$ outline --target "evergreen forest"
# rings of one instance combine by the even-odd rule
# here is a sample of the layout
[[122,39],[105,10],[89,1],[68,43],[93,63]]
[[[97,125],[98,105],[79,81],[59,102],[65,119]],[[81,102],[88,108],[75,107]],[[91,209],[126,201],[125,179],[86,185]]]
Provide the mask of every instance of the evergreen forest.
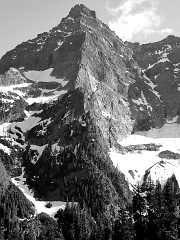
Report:
[[[125,205],[120,202],[115,206],[110,204],[98,211],[94,211],[87,205],[85,201],[80,202],[79,204],[67,201],[65,209],[59,209],[55,216],[56,220],[53,219],[46,214],[42,213],[30,218],[25,218],[25,213],[21,214],[22,218],[13,219],[11,215],[10,209],[6,203],[11,198],[11,203],[16,200],[16,195],[6,196],[7,199],[0,199],[2,206],[2,202],[7,205],[7,208],[1,209],[0,216],[0,239],[25,240],[81,240],[172,240],[179,239],[180,235],[179,201],[179,189],[177,181],[174,175],[163,185],[158,182],[155,183],[150,180],[146,184],[138,185],[134,190],[132,201],[131,203]],[[97,201],[102,201],[102,199],[96,200],[99,206],[104,204]]]

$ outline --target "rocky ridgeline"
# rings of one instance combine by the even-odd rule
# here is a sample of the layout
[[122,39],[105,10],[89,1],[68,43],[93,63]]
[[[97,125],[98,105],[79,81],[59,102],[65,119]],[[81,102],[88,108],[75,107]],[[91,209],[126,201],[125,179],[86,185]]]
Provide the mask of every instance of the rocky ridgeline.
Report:
[[[92,111],[92,105],[95,104],[94,110],[96,109],[93,115],[96,116],[96,121],[102,129],[102,132],[106,140],[112,138],[111,142],[116,141],[118,135],[123,137],[133,130],[134,132],[140,130],[148,130],[153,127],[161,127],[164,123],[166,117],[173,117],[179,114],[179,88],[178,54],[179,38],[170,36],[160,42],[141,45],[137,43],[123,43],[108,27],[97,18],[95,12],[88,9],[82,5],[76,5],[70,12],[67,17],[63,18],[59,25],[46,33],[39,34],[36,38],[23,43],[19,45],[13,50],[4,55],[0,61],[0,72],[5,73],[11,66],[24,71],[31,70],[44,70],[49,68],[53,68],[51,75],[57,78],[62,78],[70,81],[63,89],[72,90],[76,88],[81,88],[85,98],[85,106]],[[38,85],[34,84],[28,91],[28,95],[34,97],[40,96],[43,93]],[[53,92],[44,93],[47,96],[53,95]],[[111,134],[107,128],[110,124]],[[103,96],[108,96],[105,101]]]
[[0,123],[18,121],[23,121],[26,116],[26,114],[24,112],[26,108],[27,104],[27,103],[23,98],[16,94],[10,91],[7,93],[0,93]]
[[164,151],[163,151],[159,153],[159,157],[163,159],[180,159],[180,154],[179,153],[175,153],[171,151],[167,150],[166,150]]
[[[85,192],[94,196],[91,202],[101,197],[96,193],[102,192],[103,197],[108,203],[114,202],[119,198],[123,201],[130,199],[131,194],[124,176],[115,169],[109,157],[109,148],[115,146],[117,142],[133,132],[144,130],[148,130],[153,127],[161,127],[167,119],[179,115],[179,54],[178,48],[180,39],[171,36],[161,42],[143,45],[124,42],[111,31],[108,26],[100,21],[96,16],[95,12],[80,4],[71,9],[67,17],[63,18],[59,25],[46,33],[39,34],[36,38],[20,44],[14,49],[6,53],[0,60],[0,72],[3,85],[10,85],[30,81],[25,77],[25,73],[31,70],[40,71],[52,69],[51,76],[56,78],[57,82],[32,82],[24,91],[22,112],[33,109],[42,111],[35,115],[42,120],[25,133],[25,140],[28,144],[24,154],[25,169],[29,183],[45,197],[49,200],[59,199],[59,191],[63,199],[74,198],[78,201]],[[45,94],[50,95],[54,92],[50,90],[64,90],[64,94],[50,104],[36,103],[30,107],[25,104],[27,96],[37,98]],[[46,146],[45,150],[37,162],[33,161],[31,145]],[[127,151],[148,150],[157,150],[158,146],[151,144],[133,145],[126,149]],[[62,152],[52,155],[51,145],[56,145]],[[66,85],[57,84],[58,79],[67,81]],[[42,88],[50,91],[43,92]],[[10,71],[11,78],[7,77]],[[97,187],[98,191],[92,192]],[[89,189],[92,184],[93,188]]]
[[16,69],[12,67],[10,67],[5,73],[0,75],[0,86],[8,86],[20,84],[27,82],[28,82],[28,80],[24,78],[20,72]]
[[[29,184],[37,190],[45,198],[50,200],[69,199],[73,198],[78,201],[83,197],[86,197],[85,201],[90,201],[89,204],[94,204],[94,208],[97,208],[96,200],[102,198],[107,199],[107,203],[115,203],[120,198],[123,202],[129,200],[131,195],[126,181],[124,175],[116,170],[109,157],[108,150],[118,139],[123,137],[132,132],[133,126],[133,122],[128,102],[128,87],[134,80],[132,70],[138,67],[132,58],[132,52],[107,26],[97,19],[95,13],[82,5],[76,5],[70,12],[68,16],[62,20],[60,24],[47,33],[40,34],[35,38],[19,45],[13,50],[7,53],[0,61],[0,68],[2,74],[6,73],[11,66],[25,73],[29,70],[41,71],[51,68],[53,69],[51,75],[59,79],[63,79],[69,82],[62,89],[68,91],[51,105],[46,105],[41,113],[35,115],[43,120],[25,134],[26,143],[42,146],[46,144],[50,146],[54,144],[63,148],[63,152],[58,155],[59,161],[54,160],[57,158],[49,155],[48,149],[44,150],[42,157],[36,162],[31,161],[30,149],[26,149],[24,155],[25,170]],[[31,95],[31,88],[28,88],[28,95]],[[35,93],[39,96],[38,90],[41,86],[40,85]],[[129,68],[129,74],[127,74],[127,64]],[[92,187],[99,190],[93,192]],[[46,186],[46,190],[43,193],[44,186]],[[85,190],[88,194],[83,196]],[[38,183],[33,179],[39,179]],[[48,169],[50,175],[46,174]],[[62,165],[57,161],[63,162]]]
[[[127,44],[132,48],[133,52],[133,57],[137,62],[141,69],[142,75],[145,79],[143,84],[137,81],[134,85],[135,89],[133,92],[133,95],[135,91],[136,96],[140,98],[142,101],[146,99],[149,105],[149,115],[145,120],[142,116],[144,113],[140,109],[139,113],[135,112],[134,115],[137,117],[142,119],[144,127],[148,129],[149,124],[153,127],[158,127],[162,126],[165,121],[166,117],[172,118],[179,115],[179,107],[180,95],[179,91],[180,77],[179,73],[180,69],[180,47],[180,38],[173,36],[169,36],[161,41],[153,43],[145,44],[141,45],[137,43],[135,44]],[[136,102],[132,99],[136,105],[138,103]],[[139,130],[143,130],[140,128],[138,127]],[[131,97],[132,95],[131,91],[130,93]],[[143,96],[139,96],[143,94]]]
[[130,145],[126,147],[124,147],[124,150],[127,152],[137,152],[137,150],[140,154],[142,150],[151,151],[158,151],[162,145],[154,144],[155,143],[150,143],[148,144],[144,144]]
[[[134,75],[133,71],[136,72],[137,65],[132,58],[132,52],[107,26],[97,19],[95,13],[82,5],[76,5],[70,12],[66,18],[63,18],[60,24],[47,33],[39,34],[37,38],[28,41],[19,45],[13,50],[4,55],[0,61],[0,68],[3,73],[12,66],[24,70],[43,70],[51,67],[53,70],[51,75],[57,78],[64,78],[70,82],[63,89],[72,90],[78,89],[79,93],[84,99],[78,107],[80,112],[76,114],[76,119],[81,119],[83,114],[88,114],[90,120],[95,122],[106,142],[111,146],[118,138],[122,138],[132,132],[133,126],[128,100],[128,90],[129,86],[134,80]],[[41,92],[37,87],[29,90],[28,94],[35,97],[40,96]],[[73,114],[70,118],[75,120]]]
[[114,146],[117,151],[118,152],[122,154],[131,153],[142,153],[142,151],[159,151],[159,149],[163,146],[160,144],[151,143],[145,144],[137,144],[125,146],[123,146],[117,143],[118,144],[114,144],[116,145]]

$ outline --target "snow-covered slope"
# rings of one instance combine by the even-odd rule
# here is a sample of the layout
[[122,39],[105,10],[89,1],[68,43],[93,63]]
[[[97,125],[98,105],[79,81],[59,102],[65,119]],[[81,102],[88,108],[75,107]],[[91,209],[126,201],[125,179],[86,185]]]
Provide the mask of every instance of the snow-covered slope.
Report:
[[[51,200],[73,198],[80,199],[86,190],[88,201],[100,192],[99,201],[105,199],[111,203],[119,199],[128,199],[131,195],[123,174],[117,171],[110,161],[109,156],[131,184],[146,180],[150,175],[153,180],[165,181],[174,172],[179,180],[179,159],[162,159],[159,154],[163,151],[168,150],[178,154],[180,147],[179,139],[180,135],[179,124],[179,117],[180,113],[179,104],[180,95],[179,88],[180,84],[179,75],[179,53],[180,39],[167,39],[159,43],[146,45],[134,44],[130,47],[119,39],[107,26],[97,19],[95,12],[88,9],[82,5],[78,5],[71,9],[67,17],[63,18],[60,24],[47,33],[39,34],[36,38],[20,44],[13,50],[8,52],[0,61],[0,110],[1,116],[0,137],[17,142],[23,153],[23,162],[29,182],[41,196]],[[22,174],[18,182],[13,179],[14,183],[20,186],[28,196],[33,193],[27,192]],[[0,145],[0,149],[9,155],[13,150],[2,141]],[[132,131],[136,133],[124,139]],[[92,177],[92,187],[89,183],[90,176]],[[44,194],[44,186],[47,186]],[[103,178],[103,182],[98,180]],[[36,202],[32,196],[32,201]]]
[[[51,216],[51,217],[55,217],[54,216],[58,210],[62,208],[64,209],[66,205],[66,202],[58,201],[50,201],[52,202],[46,201],[40,201],[36,199],[35,200],[34,194],[32,190],[28,188],[28,186],[26,183],[26,179],[24,176],[24,171],[21,172],[23,173],[19,176],[11,179],[14,184],[19,187],[19,189],[23,192],[27,199],[28,199],[34,204],[36,212],[34,213],[38,214],[42,212],[44,212]],[[45,206],[49,203],[51,203],[52,206],[49,208]]]
[[[180,153],[180,126],[176,121],[177,117],[165,124],[162,128],[158,129],[151,129],[150,131],[138,132],[134,134],[119,142],[120,146],[126,147],[132,145],[137,146],[137,151],[128,152],[123,154],[116,149],[111,149],[110,156],[115,166],[117,166],[125,175],[127,179],[130,184],[136,184],[139,182],[143,182],[149,176],[154,181],[158,180],[164,182],[174,173],[180,185],[180,174],[179,176],[180,168],[180,159],[170,159],[160,158],[159,155],[160,152],[167,150],[171,151],[175,153]],[[138,145],[147,144],[153,144],[160,146],[159,150],[155,151],[142,150],[138,150]]]
[[30,71],[24,72],[25,77],[36,82],[56,82],[60,83],[63,87],[68,83],[68,81],[51,76],[53,69],[54,68],[50,68],[48,69],[47,69],[43,71],[36,71],[32,70]]

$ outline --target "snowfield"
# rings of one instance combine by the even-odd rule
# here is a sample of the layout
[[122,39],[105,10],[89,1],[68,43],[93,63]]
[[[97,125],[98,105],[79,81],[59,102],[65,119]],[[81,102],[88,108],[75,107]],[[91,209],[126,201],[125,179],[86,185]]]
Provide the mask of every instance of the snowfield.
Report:
[[174,173],[180,185],[180,160],[168,159],[163,159],[158,156],[159,152],[167,150],[180,154],[180,125],[176,123],[177,118],[173,118],[175,119],[170,120],[164,125],[159,129],[151,129],[150,131],[138,132],[134,133],[136,134],[131,135],[119,142],[120,145],[124,146],[153,143],[162,145],[158,151],[152,151],[142,150],[140,153],[136,152],[122,154],[115,149],[111,149],[109,153],[110,157],[113,162],[114,166],[118,167],[119,170],[124,173],[128,182],[133,185],[143,181],[144,174],[147,170],[150,171],[151,178],[155,181],[158,180],[164,182]]
[[13,92],[14,93],[22,97],[25,96],[26,93],[20,90],[21,88],[24,89],[22,88],[27,88],[32,84],[28,83],[24,83],[20,84],[7,86],[1,86],[1,88],[0,88],[3,93]]
[[24,72],[25,77],[36,82],[56,82],[61,83],[63,87],[68,83],[68,81],[63,79],[58,79],[55,77],[51,76],[51,74],[53,70],[53,68],[49,68],[49,69],[42,71],[30,71]]
[[[128,152],[125,154],[120,153],[117,149],[110,149],[109,154],[113,162],[114,166],[118,168],[121,172],[125,174],[126,179],[129,183],[130,188],[133,189],[133,186],[137,184],[138,182],[142,182],[146,172],[148,171],[150,173],[151,179],[155,181],[158,180],[162,183],[164,182],[174,173],[180,185],[180,160],[168,159],[163,159],[158,156],[159,152],[166,150],[169,150],[175,153],[180,153],[180,130],[179,119],[180,118],[176,117],[172,119],[168,119],[166,123],[159,129],[152,129],[148,131],[141,132],[137,132],[131,135],[119,142],[120,145],[125,147],[130,145],[145,144],[153,143],[158,145],[162,145],[158,151],[150,151],[144,150],[133,152]],[[12,178],[13,183],[21,189],[27,198],[34,203],[36,210],[36,214],[43,212],[45,212],[53,217],[59,208],[64,208],[66,203],[59,201],[51,201],[52,207],[47,209],[45,206],[48,202],[44,201],[40,201],[34,198],[33,191],[29,190],[25,182],[24,173],[23,171],[22,175],[17,178]],[[46,130],[46,126],[51,122],[51,118],[42,121],[41,117],[34,117],[33,114],[41,112],[42,111],[33,112],[24,111],[27,117],[22,122],[6,123],[0,125],[0,136],[7,136],[8,129],[16,133],[18,126],[22,131],[24,133],[29,130],[38,124],[45,123],[43,130],[44,132]],[[31,145],[31,149],[37,150],[38,154],[34,160],[37,161],[41,155],[46,145],[40,146],[35,145]],[[0,143],[0,148],[7,153],[10,154],[10,149]],[[59,147],[56,142],[52,147],[53,150],[59,150]],[[16,134],[12,134],[11,137],[16,139]],[[21,138],[24,138],[23,133]],[[20,147],[25,147],[25,144]]]
[[6,146],[4,146],[4,145],[0,143],[0,149],[1,149],[6,153],[9,155],[11,151],[11,149],[10,149]]
[[34,103],[34,102],[38,103],[42,103],[49,102],[55,100],[57,100],[59,96],[63,95],[63,94],[67,93],[67,90],[63,90],[59,91],[53,91],[53,93],[54,95],[46,97],[44,96],[42,96],[34,98],[31,97],[30,99],[30,97],[26,99],[27,103],[30,105]]
[[[24,97],[24,100],[30,105],[34,103],[34,102],[39,103],[43,103],[55,100],[57,100],[59,96],[63,95],[63,94],[67,93],[67,90],[56,90],[58,89],[51,90],[45,89],[41,89],[41,96],[35,98],[26,96],[26,91],[22,90],[25,88],[31,88],[29,87],[33,84],[31,83],[23,83],[14,85],[6,86],[1,86],[0,89],[2,92],[7,94],[10,93],[14,93],[18,95],[17,97],[15,96],[12,97],[17,98]],[[24,72],[25,77],[35,82],[56,82],[60,83],[63,87],[70,81],[63,79],[58,79],[55,77],[51,76],[51,74],[53,70],[53,68],[49,68],[49,69],[42,71],[32,71]],[[53,95],[47,96],[42,95],[45,93],[50,93],[48,92],[52,92]],[[4,99],[4,102],[14,102],[14,100]]]
[[48,205],[49,201],[40,201],[34,198],[34,195],[32,190],[30,190],[25,182],[26,180],[26,178],[24,178],[24,171],[22,171],[22,173],[19,177],[13,178],[11,179],[14,184],[23,192],[27,199],[28,199],[34,204],[36,212],[36,214],[38,214],[42,212],[44,212],[51,216],[51,217],[55,217],[54,216],[59,209],[64,209],[66,205],[66,202],[58,201],[51,201],[52,206],[51,208],[47,208],[46,205],[47,203]]
[[[18,187],[31,202],[35,205],[36,213],[37,214],[44,212],[51,216],[52,217],[54,217],[54,214],[61,208],[65,208],[66,204],[66,202],[58,201],[51,201],[52,207],[50,208],[45,207],[47,206],[45,205],[49,203],[49,201],[40,201],[34,198],[34,195],[32,190],[30,190],[25,182],[27,178],[24,178],[24,171],[21,172],[23,173],[19,176],[11,179],[14,184]],[[10,128],[11,130],[12,131],[16,131],[15,127],[19,127],[24,133],[28,130],[29,130],[40,122],[41,122],[41,118],[32,116],[34,113],[38,113],[42,111],[32,111],[30,112],[26,111],[25,113],[27,117],[24,121],[21,122],[7,123],[0,125],[0,136],[4,136],[3,137],[7,136],[7,133]],[[31,145],[31,149],[36,150],[39,154],[37,158],[38,159],[41,155],[46,145],[43,146]],[[0,149],[1,149],[8,154],[10,154],[11,150],[7,147],[0,143]],[[48,124],[51,122],[50,119],[47,119],[46,124]],[[14,137],[14,133],[11,137],[15,138]],[[56,148],[55,144],[53,148]],[[22,146],[20,147],[24,147],[26,146]]]

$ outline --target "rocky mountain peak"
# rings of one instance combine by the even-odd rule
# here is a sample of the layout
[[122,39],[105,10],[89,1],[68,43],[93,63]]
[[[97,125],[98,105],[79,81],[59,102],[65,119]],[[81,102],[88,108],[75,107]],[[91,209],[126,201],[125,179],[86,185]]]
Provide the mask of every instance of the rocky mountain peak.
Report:
[[171,43],[175,42],[180,38],[173,35],[169,35],[164,39],[163,38],[162,42],[166,42]]
[[[1,189],[7,189],[11,183],[5,169],[13,176],[20,174],[21,164],[23,164],[22,173],[17,179],[13,178],[14,183],[33,189],[41,199],[48,201],[73,201],[85,204],[95,213],[104,212],[113,206],[116,212],[118,203],[130,202],[131,198],[130,188],[140,182],[145,182],[150,179],[164,181],[174,173],[179,176],[180,147],[178,141],[180,134],[179,127],[180,113],[180,38],[171,35],[159,42],[145,44],[124,42],[105,24],[96,17],[96,13],[82,4],[78,4],[73,7],[67,16],[63,18],[59,24],[48,32],[41,33],[35,38],[19,44],[16,48],[6,53],[0,60],[0,195]],[[27,212],[31,213],[31,206],[24,201],[22,206],[27,206]],[[172,144],[165,142],[171,135]],[[20,195],[15,203],[21,202],[22,197]],[[7,202],[11,199],[7,190]],[[5,204],[0,202],[0,209]],[[18,188],[12,187],[14,193]],[[17,215],[23,219],[23,214]],[[14,203],[13,208],[17,209]],[[160,142],[156,141],[160,137]]]
[[18,70],[12,67],[10,67],[8,71],[4,74],[0,75],[0,86],[8,86],[18,84],[20,84],[28,81],[22,76]]
[[[93,11],[87,8],[85,5],[81,4],[77,4],[72,8],[67,16],[61,20],[60,24],[55,28],[54,28],[55,30],[59,29],[61,31],[69,33],[72,32],[77,32],[82,30],[82,26],[85,25],[89,26],[94,25],[95,22],[96,24],[96,15],[95,11]],[[83,30],[84,32],[84,27]]]
[[94,18],[94,19],[96,18],[96,14],[95,11],[93,11],[86,7],[86,6],[82,4],[78,4],[76,5],[72,8],[71,9],[68,16],[75,17],[79,16],[80,15],[84,15],[88,17]]

